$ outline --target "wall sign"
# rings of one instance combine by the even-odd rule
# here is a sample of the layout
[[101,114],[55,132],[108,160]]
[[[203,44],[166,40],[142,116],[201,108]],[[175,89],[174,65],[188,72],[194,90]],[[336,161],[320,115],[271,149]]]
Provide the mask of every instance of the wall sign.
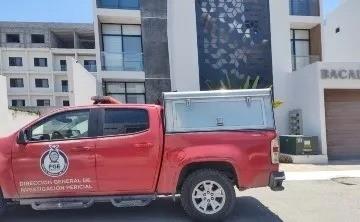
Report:
[[348,69],[338,69],[340,70],[332,69],[322,69],[321,72],[321,78],[324,79],[333,79],[338,80],[336,79],[343,80],[349,79],[352,80],[360,80],[360,69],[356,70],[352,69],[346,70]]

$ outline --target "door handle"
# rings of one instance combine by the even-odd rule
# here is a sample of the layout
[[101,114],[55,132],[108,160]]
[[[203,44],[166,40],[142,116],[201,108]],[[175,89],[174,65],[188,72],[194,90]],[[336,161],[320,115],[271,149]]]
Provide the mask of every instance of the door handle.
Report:
[[137,148],[151,148],[155,145],[152,143],[138,143],[134,145],[136,149]]
[[92,149],[92,147],[86,146],[77,146],[79,147],[75,147],[71,149],[72,151],[77,152],[81,152],[88,151]]

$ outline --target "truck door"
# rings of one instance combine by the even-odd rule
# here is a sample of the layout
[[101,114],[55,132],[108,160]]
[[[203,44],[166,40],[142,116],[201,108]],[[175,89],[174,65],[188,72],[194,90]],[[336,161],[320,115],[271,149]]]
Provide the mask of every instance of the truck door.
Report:
[[95,111],[87,109],[85,110],[68,111],[53,115],[41,120],[25,130],[26,135],[28,140],[26,144],[20,144],[15,146],[13,150],[12,163],[16,187],[21,198],[32,197],[38,197],[84,195],[97,191],[97,186],[95,166],[95,137],[94,123],[97,119]]
[[161,144],[163,132],[159,129],[160,123],[160,119],[158,113],[155,109],[151,110],[136,108],[108,108],[103,110],[101,125],[102,137],[97,140],[96,146],[97,164],[97,176],[100,191],[122,194],[127,193],[150,193],[154,192],[161,160],[162,148]]

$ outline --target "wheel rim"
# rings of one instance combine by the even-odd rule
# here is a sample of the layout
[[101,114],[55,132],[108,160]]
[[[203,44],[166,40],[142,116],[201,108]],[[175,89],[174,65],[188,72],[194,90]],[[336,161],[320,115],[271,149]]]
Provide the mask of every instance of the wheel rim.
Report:
[[196,209],[201,212],[208,215],[217,213],[218,212],[224,207],[226,199],[225,191],[221,185],[214,181],[208,180],[200,182],[196,185],[192,193],[192,201]]

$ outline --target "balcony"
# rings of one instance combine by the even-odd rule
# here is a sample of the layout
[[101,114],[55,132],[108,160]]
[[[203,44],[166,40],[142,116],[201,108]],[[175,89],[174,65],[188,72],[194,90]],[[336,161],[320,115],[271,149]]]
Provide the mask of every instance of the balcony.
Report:
[[89,65],[84,65],[84,68],[89,72],[97,72],[97,68],[96,64],[91,64]]
[[97,6],[98,8],[117,9],[124,9],[135,10],[139,10],[140,8],[139,0],[97,0]]
[[69,87],[66,85],[62,85],[61,92],[69,92]]
[[315,55],[301,56],[297,56],[293,55],[292,58],[292,65],[293,71],[299,70],[300,69],[310,64],[321,61],[321,59],[320,55]]
[[143,71],[143,54],[141,53],[112,53],[102,52],[101,54],[102,70],[105,71]]
[[290,10],[290,15],[299,16],[320,16],[320,7],[319,0],[289,0]]

